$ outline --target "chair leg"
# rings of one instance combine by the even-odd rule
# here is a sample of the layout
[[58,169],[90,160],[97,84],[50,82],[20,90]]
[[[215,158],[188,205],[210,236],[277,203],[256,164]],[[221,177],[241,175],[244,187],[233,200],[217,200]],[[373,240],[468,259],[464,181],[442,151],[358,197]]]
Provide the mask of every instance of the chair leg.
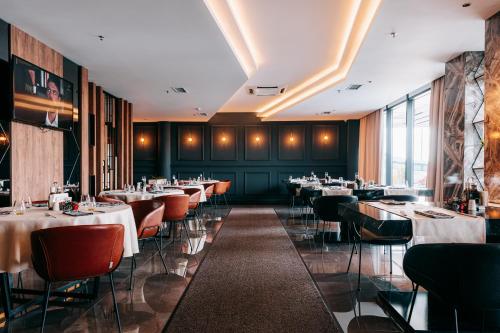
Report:
[[198,263],[197,259],[196,258],[196,254],[194,253],[192,253],[194,249],[192,245],[191,240],[189,236],[189,233],[187,225],[185,220],[183,220],[182,223],[185,231],[189,246],[190,249],[189,254],[192,254],[194,259]]
[[460,332],[459,331],[458,324],[458,313],[457,308],[454,308],[454,315],[455,325],[455,329],[456,333]]
[[157,240],[155,239],[157,238],[153,238],[154,241],[158,251],[160,257],[163,265],[165,269],[166,273],[167,275],[168,273],[168,269],[163,257],[160,246]]
[[133,278],[135,267],[135,262],[134,260],[135,254],[132,254],[131,261],[131,266],[130,275],[129,286],[128,290],[132,290],[133,282]]
[[418,284],[414,286],[412,296],[411,302],[410,309],[407,321],[408,324],[410,324],[411,318],[415,303],[418,290],[419,287]]
[[46,320],[46,315],[49,301],[50,295],[51,284],[50,282],[46,282],[45,287],[43,302],[42,313],[42,320],[40,332],[43,333]]
[[325,241],[325,226],[326,222],[327,221],[323,220],[323,224],[322,237],[322,243],[321,254],[323,253]]
[[346,273],[349,273],[350,265],[351,265],[352,259],[354,252],[356,246],[354,240],[353,243],[350,257],[347,270]]
[[361,265],[362,247],[362,242],[360,239],[359,246],[359,257],[358,274],[358,285],[357,290],[359,291],[362,289],[360,289],[361,271]]
[[393,266],[392,259],[392,245],[389,245],[390,259],[390,275],[392,275],[393,269],[392,271]]
[[121,323],[119,313],[118,307],[116,299],[114,284],[113,279],[113,275],[111,271],[109,274],[109,278],[112,294],[113,301],[115,313],[115,317],[118,325],[119,332],[121,333],[122,331]]

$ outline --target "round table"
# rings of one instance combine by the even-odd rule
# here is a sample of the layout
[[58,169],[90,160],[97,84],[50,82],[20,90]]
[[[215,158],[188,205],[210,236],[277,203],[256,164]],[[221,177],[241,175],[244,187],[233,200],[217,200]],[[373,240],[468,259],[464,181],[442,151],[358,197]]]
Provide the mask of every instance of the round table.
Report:
[[[134,217],[131,207],[127,205],[115,205],[111,206],[99,204],[95,211],[91,215],[79,216],[69,216],[60,211],[51,211],[46,207],[34,207],[27,209],[23,215],[16,215],[12,214],[4,215],[0,215],[0,272],[16,273],[30,268],[32,264],[31,259],[31,232],[42,229],[56,227],[80,225],[121,224],[125,227],[124,240],[124,257],[129,257],[136,253],[139,253],[139,250],[136,227]],[[3,208],[0,212],[13,210],[11,208]],[[81,208],[82,211],[87,212],[86,208]]]
[[119,199],[125,202],[130,202],[142,200],[149,200],[158,197],[168,195],[175,195],[184,194],[184,191],[180,189],[166,189],[162,191],[152,192],[147,192],[137,191],[131,192],[120,190],[104,191],[100,193],[100,196],[115,198]]

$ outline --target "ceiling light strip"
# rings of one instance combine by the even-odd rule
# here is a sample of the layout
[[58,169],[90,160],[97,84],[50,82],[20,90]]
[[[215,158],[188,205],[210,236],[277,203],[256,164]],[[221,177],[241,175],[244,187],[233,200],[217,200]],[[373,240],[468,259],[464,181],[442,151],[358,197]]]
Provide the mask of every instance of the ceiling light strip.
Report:
[[258,66],[254,55],[258,54],[257,50],[253,47],[254,45],[251,41],[246,29],[243,28],[242,22],[242,15],[240,10],[232,1],[214,0],[204,0],[205,4],[225,38],[243,70],[248,78],[255,72]]
[[273,107],[258,114],[259,117],[268,117],[276,113],[293,106],[312,96],[321,92],[345,79],[367,33],[369,29],[382,0],[365,0],[359,10],[354,29],[351,31],[347,51],[343,56],[339,69],[335,71],[328,76],[315,82],[309,87],[293,95],[289,94],[288,97],[277,104]]

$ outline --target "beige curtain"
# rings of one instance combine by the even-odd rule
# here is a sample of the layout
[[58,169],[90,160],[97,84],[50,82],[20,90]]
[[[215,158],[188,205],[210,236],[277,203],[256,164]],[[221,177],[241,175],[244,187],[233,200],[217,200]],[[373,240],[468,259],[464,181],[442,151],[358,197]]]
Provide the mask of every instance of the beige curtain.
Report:
[[432,82],[431,91],[430,114],[430,140],[429,161],[427,171],[427,187],[430,189],[434,189],[434,201],[439,202],[443,202],[443,143],[444,121],[444,76],[437,79]]
[[366,181],[373,180],[377,183],[380,183],[381,175],[381,155],[382,151],[381,126],[382,110],[378,110],[360,119],[359,144],[358,174]]

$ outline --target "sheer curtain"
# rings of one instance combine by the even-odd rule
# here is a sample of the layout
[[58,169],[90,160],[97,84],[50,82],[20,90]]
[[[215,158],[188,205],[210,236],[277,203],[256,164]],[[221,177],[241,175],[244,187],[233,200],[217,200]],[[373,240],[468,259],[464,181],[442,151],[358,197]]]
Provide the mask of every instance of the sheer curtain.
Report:
[[443,143],[444,121],[444,76],[433,81],[431,87],[430,118],[430,140],[431,144],[429,152],[429,160],[427,172],[427,187],[430,189],[434,189],[434,201],[441,202],[443,201]]
[[381,126],[382,110],[378,110],[360,119],[359,142],[359,149],[358,172],[361,177],[366,181],[373,180],[377,183],[380,183],[381,167],[382,140],[381,139]]

